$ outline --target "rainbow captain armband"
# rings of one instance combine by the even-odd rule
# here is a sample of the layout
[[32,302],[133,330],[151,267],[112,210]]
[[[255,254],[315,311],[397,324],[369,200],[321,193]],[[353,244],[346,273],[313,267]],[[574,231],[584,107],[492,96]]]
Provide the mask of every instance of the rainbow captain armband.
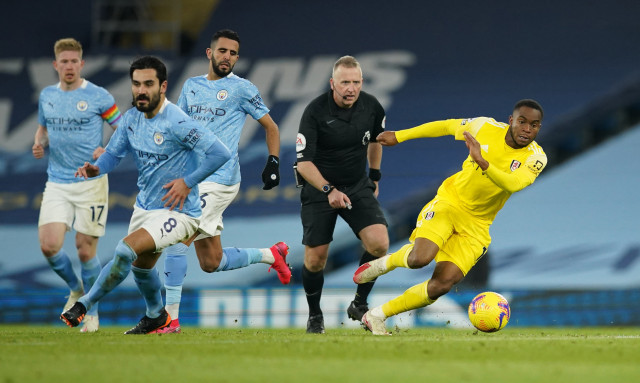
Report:
[[102,119],[104,120],[112,126],[116,125],[121,116],[121,114],[116,104],[112,105],[108,110],[101,114]]

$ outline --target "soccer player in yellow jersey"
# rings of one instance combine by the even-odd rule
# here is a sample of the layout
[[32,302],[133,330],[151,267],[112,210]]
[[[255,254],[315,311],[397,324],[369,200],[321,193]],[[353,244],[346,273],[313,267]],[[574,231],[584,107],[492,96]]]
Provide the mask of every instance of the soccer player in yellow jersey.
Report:
[[376,138],[383,146],[392,146],[411,139],[452,135],[459,140],[465,140],[469,155],[462,165],[462,170],[446,179],[438,189],[436,197],[423,207],[417,219],[416,226],[410,237],[410,242],[397,251],[362,265],[356,271],[353,278],[356,284],[365,283],[398,267],[417,269],[425,266],[435,259],[436,266],[431,279],[410,288],[401,295],[366,312],[362,319],[363,325],[375,335],[392,335],[386,331],[385,318],[432,304],[459,282],[485,253],[491,241],[489,228],[498,212],[513,193],[521,190],[533,183],[547,163],[546,155],[540,146],[534,141],[540,129],[543,117],[543,110],[539,103],[529,98],[516,102],[508,124],[497,122],[493,118],[455,119],[426,123],[413,128],[399,131],[385,131]]

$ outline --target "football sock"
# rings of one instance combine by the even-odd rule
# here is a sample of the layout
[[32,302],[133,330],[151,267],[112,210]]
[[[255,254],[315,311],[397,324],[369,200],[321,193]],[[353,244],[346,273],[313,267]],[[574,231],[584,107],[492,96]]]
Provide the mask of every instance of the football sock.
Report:
[[414,244],[406,244],[397,251],[391,254],[386,260],[386,266],[389,271],[394,269],[397,267],[411,268],[408,265],[408,257],[410,253],[414,246]]
[[[172,319],[173,320],[177,320],[179,316],[180,303],[166,303],[165,306],[166,311],[168,312]],[[177,294],[181,294],[182,288],[182,286],[175,286],[170,288],[174,289],[178,289],[181,291]],[[169,291],[167,291],[167,298],[169,295]]]
[[121,239],[115,250],[115,255],[113,259],[103,267],[96,281],[91,288],[89,292],[79,299],[79,300],[89,312],[93,305],[122,282],[130,272],[133,262],[137,257],[134,251]]
[[[356,306],[360,306],[367,305],[367,299],[372,289],[376,279],[369,282],[357,285],[357,288],[355,296],[354,302]],[[369,262],[373,260],[378,259],[366,251],[362,254],[359,265]]]
[[166,255],[164,266],[165,280],[166,303],[165,308],[173,319],[177,319],[179,315],[179,308],[181,300],[182,287],[187,270],[187,253],[188,247],[182,243],[178,243],[167,248],[163,251]]
[[223,255],[219,266],[215,272],[232,270],[245,267],[251,264],[260,263],[262,259],[262,254],[259,248],[239,248],[232,247],[223,249]]
[[272,264],[276,261],[275,260],[273,253],[272,253],[270,248],[261,248],[263,249],[259,249],[261,254],[261,258],[260,263]]
[[312,316],[322,314],[320,307],[320,301],[324,280],[323,270],[316,272],[310,272],[303,264],[302,271],[302,280],[309,308],[309,316]]
[[138,288],[144,299],[146,304],[146,316],[150,318],[157,318],[160,314],[163,308],[163,304],[161,292],[161,288],[162,286],[157,269],[155,267],[151,269],[144,269],[133,266],[132,267],[133,276]]
[[[81,276],[85,290],[89,291],[97,279],[101,271],[101,265],[98,256],[95,256],[89,260],[85,262],[81,262]],[[87,312],[87,315],[98,315],[98,305],[97,303],[93,305],[90,311]]]
[[401,295],[385,303],[381,306],[383,314],[388,317],[404,312],[427,306],[435,302],[436,301],[429,298],[427,292],[428,281],[422,283],[409,288]]
[[45,257],[49,263],[51,267],[67,284],[72,291],[77,291],[81,290],[80,281],[76,275],[73,270],[72,264],[67,254],[64,249],[60,249],[60,251],[51,257]]

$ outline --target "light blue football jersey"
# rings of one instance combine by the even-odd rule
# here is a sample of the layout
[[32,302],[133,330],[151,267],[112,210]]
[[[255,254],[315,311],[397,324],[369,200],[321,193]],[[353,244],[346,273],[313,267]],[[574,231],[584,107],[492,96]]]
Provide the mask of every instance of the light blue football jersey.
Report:
[[93,162],[92,156],[95,149],[102,145],[103,131],[103,121],[107,121],[112,127],[118,125],[121,115],[116,105],[113,97],[107,90],[83,79],[82,85],[77,89],[70,91],[65,91],[60,88],[60,84],[49,86],[41,91],[39,101],[38,123],[47,129],[49,140],[49,160],[47,172],[49,181],[59,183],[69,183],[85,181],[82,177],[76,178],[75,171],[86,162]]
[[230,73],[227,77],[214,81],[207,80],[206,75],[189,78],[183,86],[177,105],[195,120],[199,122],[218,137],[227,147],[231,153],[231,159],[205,180],[226,185],[234,185],[241,181],[238,151],[238,146],[243,126],[248,114],[257,121],[270,111],[265,105],[256,86],[249,81]]
[[[123,116],[118,128],[112,136],[106,149],[110,154],[121,159],[129,153],[133,155],[138,171],[137,185],[139,189],[135,205],[146,210],[163,209],[166,201],[160,200],[169,191],[162,186],[176,179],[185,177],[194,171],[207,150],[219,138],[205,130],[202,126],[187,115],[178,107],[165,99],[158,114],[151,119],[147,119],[143,113],[134,108],[129,109]],[[197,185],[191,191],[181,212],[197,218],[201,214],[201,210]]]

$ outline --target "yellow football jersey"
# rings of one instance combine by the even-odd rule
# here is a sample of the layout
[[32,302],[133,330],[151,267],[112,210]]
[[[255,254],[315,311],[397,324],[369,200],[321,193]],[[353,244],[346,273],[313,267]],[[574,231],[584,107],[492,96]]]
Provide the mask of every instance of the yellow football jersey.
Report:
[[438,198],[449,201],[463,208],[476,217],[492,221],[508,199],[512,194],[532,184],[546,165],[547,158],[542,148],[534,140],[526,147],[519,149],[514,149],[506,144],[505,139],[509,124],[498,122],[491,118],[481,117],[472,119],[445,120],[449,132],[455,131],[455,139],[464,140],[463,132],[467,131],[473,135],[480,144],[483,158],[489,162],[489,168],[484,172],[469,155],[463,163],[462,170],[446,179],[438,190]]

